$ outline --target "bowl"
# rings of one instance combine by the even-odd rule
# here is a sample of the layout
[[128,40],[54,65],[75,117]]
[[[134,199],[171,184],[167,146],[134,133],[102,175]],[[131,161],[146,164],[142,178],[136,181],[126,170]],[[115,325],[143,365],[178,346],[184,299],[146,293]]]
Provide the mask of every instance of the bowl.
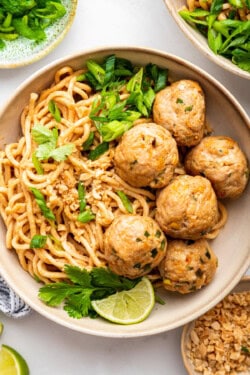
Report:
[[[187,348],[188,344],[190,341],[190,334],[195,324],[195,321],[192,321],[184,326],[182,331],[181,342],[181,350],[183,362],[188,374],[191,375],[199,375],[202,373],[196,371],[192,363],[187,354]],[[249,292],[250,290],[250,276],[244,276],[232,291],[232,293]],[[249,374],[249,372],[241,372],[240,375],[245,375]]]
[[24,38],[20,37],[13,41],[7,43],[4,49],[1,50],[0,57],[0,68],[4,68],[8,69],[28,65],[37,61],[41,59],[47,55],[63,40],[70,28],[73,22],[75,16],[77,5],[77,0],[63,0],[62,3],[66,10],[66,14],[61,18],[54,22],[52,25],[45,29],[46,36],[45,40],[39,43],[34,43],[34,41]]
[[[219,259],[219,266],[213,280],[209,285],[197,292],[185,296],[163,291],[158,292],[166,301],[165,305],[157,304],[149,317],[139,324],[126,326],[112,324],[99,318],[94,320],[89,318],[79,319],[70,318],[63,309],[50,307],[38,299],[38,290],[40,286],[29,274],[22,269],[14,252],[7,249],[5,245],[5,238],[6,230],[2,221],[0,227],[0,273],[19,296],[36,311],[51,320],[71,329],[93,335],[111,337],[135,337],[155,334],[173,329],[193,320],[213,306],[232,290],[239,281],[250,263],[249,241],[250,237],[249,227],[250,213],[250,185],[240,198],[227,204],[229,217],[228,221],[218,237],[213,242],[212,246]],[[82,68],[88,59],[93,59],[99,61],[105,57],[112,54],[128,59],[135,64],[144,65],[152,63],[169,70],[169,80],[177,80],[183,78],[198,80],[205,92],[207,104],[207,120],[214,129],[216,134],[225,134],[235,139],[250,158],[250,142],[249,119],[241,106],[229,91],[204,71],[179,57],[156,50],[137,47],[106,47],[97,49],[79,52],[56,61],[39,70],[23,83],[14,93],[0,113],[0,132],[1,148],[7,143],[16,141],[21,134],[20,125],[20,114],[28,101],[30,93],[39,92],[51,84],[56,71],[61,67],[70,66],[74,69]]]
[[199,31],[195,29],[191,26],[180,16],[178,12],[183,6],[187,4],[186,0],[178,0],[174,1],[168,0],[164,0],[166,6],[170,14],[173,18],[179,27],[189,40],[208,58],[216,64],[220,66],[224,69],[243,78],[250,79],[250,73],[241,69],[236,65],[234,64],[228,59],[222,56],[214,54],[207,44],[207,40]]

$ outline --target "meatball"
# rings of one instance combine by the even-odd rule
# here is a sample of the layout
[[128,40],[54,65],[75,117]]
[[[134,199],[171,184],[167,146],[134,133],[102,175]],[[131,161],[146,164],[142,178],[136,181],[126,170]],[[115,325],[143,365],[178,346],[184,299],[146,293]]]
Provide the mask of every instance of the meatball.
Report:
[[169,242],[165,258],[164,258],[159,267],[160,273],[163,279],[163,285],[165,289],[172,291],[176,291],[183,294],[189,293],[199,289],[204,286],[210,283],[216,271],[218,261],[216,256],[205,239],[201,239],[196,241],[188,240],[174,240]]
[[248,171],[247,161],[245,156],[236,142],[231,138],[224,136],[211,136],[205,138],[187,154],[185,161],[185,168],[188,173],[194,175],[202,175],[210,180],[218,198],[236,198],[240,196],[245,189],[248,179],[249,172]]
[[167,241],[163,233],[156,222],[152,218],[132,215],[121,215],[116,218],[106,231],[104,237],[104,244],[105,256],[107,260],[109,268],[115,273],[130,278],[134,278],[142,276],[148,273],[159,264],[166,254]]
[[170,131],[176,141],[178,146],[193,146],[199,143],[204,134],[205,122],[205,100],[203,91],[198,82],[190,80],[179,80],[157,93],[153,107],[153,116],[154,122],[163,126]]
[[169,132],[162,127],[153,123],[143,123],[132,128],[124,134],[119,144],[116,148],[114,158],[116,173],[125,181],[131,185],[137,187],[149,186],[153,188],[159,188],[165,186],[173,178],[174,170],[178,162],[178,149],[175,141]]
[[171,237],[183,239],[196,239],[200,238],[213,229],[214,225],[218,222],[219,216],[217,198],[209,180],[203,177],[199,176],[180,175],[172,180],[168,186],[161,190],[157,198],[156,205],[157,205],[156,216],[156,220],[164,232]]

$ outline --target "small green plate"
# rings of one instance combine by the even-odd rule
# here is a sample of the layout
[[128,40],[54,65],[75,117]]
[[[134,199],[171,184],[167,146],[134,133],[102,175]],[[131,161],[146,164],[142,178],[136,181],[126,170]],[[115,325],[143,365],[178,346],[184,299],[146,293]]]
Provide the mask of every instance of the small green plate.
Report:
[[66,7],[66,14],[62,18],[58,20],[52,25],[45,30],[47,37],[43,42],[37,43],[31,40],[21,37],[13,41],[6,42],[6,45],[4,49],[0,51],[0,68],[15,68],[33,63],[49,54],[63,39],[70,28],[73,22],[76,11],[77,4],[77,0],[62,0],[62,4]]

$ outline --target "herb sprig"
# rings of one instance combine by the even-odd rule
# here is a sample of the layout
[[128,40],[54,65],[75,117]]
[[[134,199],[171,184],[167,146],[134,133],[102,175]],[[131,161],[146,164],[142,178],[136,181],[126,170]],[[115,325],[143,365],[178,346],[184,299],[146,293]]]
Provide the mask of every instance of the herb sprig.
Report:
[[48,284],[39,288],[39,298],[50,306],[57,306],[64,302],[64,309],[68,314],[71,317],[79,319],[86,316],[95,317],[96,314],[91,305],[91,300],[102,299],[119,291],[132,289],[140,280],[139,278],[132,280],[115,274],[108,269],[100,267],[101,268],[94,268],[89,272],[86,270],[75,266],[65,265],[64,270],[71,282],[60,282]]
[[58,132],[57,128],[49,129],[42,125],[36,123],[31,131],[32,138],[38,145],[37,149],[32,156],[33,164],[36,169],[38,174],[43,174],[43,169],[40,161],[44,160],[48,160],[50,157],[56,161],[63,161],[75,150],[75,146],[72,142],[59,147],[57,147],[58,136]]

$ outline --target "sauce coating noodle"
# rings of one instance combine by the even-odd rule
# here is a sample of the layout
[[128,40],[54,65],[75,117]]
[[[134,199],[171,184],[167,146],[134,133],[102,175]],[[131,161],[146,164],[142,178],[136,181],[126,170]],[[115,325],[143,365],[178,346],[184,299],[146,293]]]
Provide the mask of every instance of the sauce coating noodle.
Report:
[[[53,84],[39,94],[32,93],[28,104],[23,111],[21,118],[22,137],[15,143],[9,144],[0,154],[0,212],[7,228],[6,241],[7,248],[16,250],[21,266],[34,277],[46,283],[59,281],[67,277],[63,271],[65,263],[89,269],[107,265],[103,247],[103,237],[105,230],[117,216],[127,212],[116,192],[121,189],[132,202],[133,214],[155,218],[155,192],[147,189],[131,187],[116,174],[113,163],[114,150],[116,145],[116,141],[110,142],[108,151],[95,160],[90,160],[82,150],[82,144],[88,139],[90,132],[94,132],[94,148],[101,142],[100,136],[89,116],[93,102],[99,94],[92,93],[92,89],[88,84],[77,81],[77,77],[82,74],[84,70],[75,71],[70,67],[64,67],[56,72]],[[49,158],[43,165],[44,174],[38,174],[32,161],[32,156],[37,146],[32,138],[31,129],[38,123],[48,129],[59,128],[58,147],[72,142],[76,149],[62,162],[52,162]],[[79,200],[77,187],[80,180],[85,187],[87,207],[94,213],[96,219],[86,223],[82,223],[77,220],[79,212]],[[39,208],[30,188],[37,188],[43,195],[47,205],[53,212],[56,219],[55,223],[46,219]],[[216,237],[220,228],[224,225],[227,217],[225,208],[220,204],[220,220],[212,232],[207,235],[210,239]],[[30,245],[32,237],[37,234],[48,237],[46,243],[42,248],[31,249]],[[49,110],[48,105],[51,100],[55,102],[61,113],[61,121],[57,123]],[[148,276],[154,281],[159,281],[159,274],[157,270]],[[152,119],[139,119],[134,124],[142,122],[152,122]],[[178,166],[176,174],[183,173],[183,166]],[[126,89],[122,87],[120,94],[126,96]]]

